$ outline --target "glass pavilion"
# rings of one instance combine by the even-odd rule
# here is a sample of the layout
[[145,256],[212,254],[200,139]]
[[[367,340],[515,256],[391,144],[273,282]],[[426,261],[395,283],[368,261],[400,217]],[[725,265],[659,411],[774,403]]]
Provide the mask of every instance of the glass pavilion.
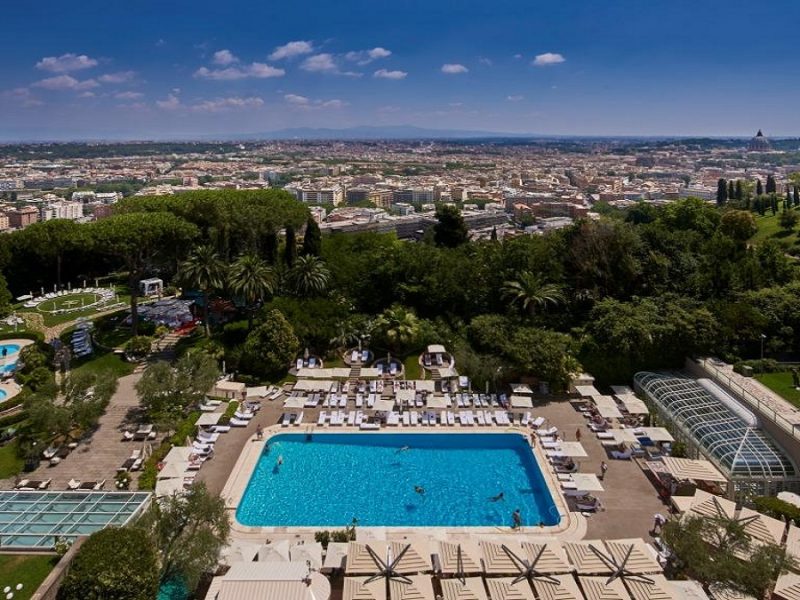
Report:
[[774,495],[783,490],[797,491],[800,487],[800,478],[794,464],[786,454],[759,426],[757,417],[710,381],[699,382],[693,379],[664,373],[640,372],[634,376],[635,389],[643,394],[662,420],[666,422],[676,440],[685,443],[690,457],[701,455],[715,464],[730,481],[729,493],[738,496]]

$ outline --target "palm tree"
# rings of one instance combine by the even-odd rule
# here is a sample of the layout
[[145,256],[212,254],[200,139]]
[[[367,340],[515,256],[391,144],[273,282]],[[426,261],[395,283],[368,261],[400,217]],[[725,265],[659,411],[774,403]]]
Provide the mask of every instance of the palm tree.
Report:
[[312,296],[321,295],[327,290],[330,277],[330,273],[327,267],[323,261],[314,255],[299,256],[295,261],[294,265],[289,272],[289,282],[292,289],[297,296]]
[[203,294],[203,314],[204,328],[206,336],[210,336],[209,317],[210,292],[223,286],[225,265],[214,247],[210,245],[203,245],[194,249],[187,259],[180,266],[181,277],[192,286],[201,290]]
[[419,320],[415,313],[399,305],[395,305],[385,310],[376,320],[374,326],[381,338],[383,338],[390,349],[397,352],[403,349],[409,345],[418,337],[420,326]]
[[229,286],[233,293],[243,298],[248,312],[248,329],[252,329],[254,314],[261,302],[274,291],[275,280],[273,269],[264,261],[255,255],[243,255],[231,267]]
[[522,271],[516,280],[511,280],[504,282],[502,289],[503,296],[508,299],[511,305],[519,305],[522,310],[532,315],[539,310],[546,310],[549,304],[555,306],[562,303],[566,300],[562,287],[556,284],[545,282],[540,275],[526,271]]

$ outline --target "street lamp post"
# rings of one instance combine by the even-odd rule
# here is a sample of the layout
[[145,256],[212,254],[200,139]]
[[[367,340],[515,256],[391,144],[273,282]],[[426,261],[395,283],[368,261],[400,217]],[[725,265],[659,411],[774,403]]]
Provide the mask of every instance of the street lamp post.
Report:
[[764,356],[764,342],[767,336],[766,335],[762,333],[760,337],[761,343],[761,348],[760,357],[763,362]]

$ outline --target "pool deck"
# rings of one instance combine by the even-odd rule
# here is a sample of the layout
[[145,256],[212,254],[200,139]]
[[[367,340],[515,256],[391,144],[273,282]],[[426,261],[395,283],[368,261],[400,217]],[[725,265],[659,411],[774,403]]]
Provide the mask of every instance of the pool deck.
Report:
[[384,539],[388,535],[392,537],[423,534],[448,539],[461,535],[494,537],[511,535],[518,536],[522,534],[579,540],[586,535],[586,519],[579,513],[571,512],[559,490],[558,482],[540,447],[530,447],[529,430],[514,427],[474,430],[451,427],[404,427],[400,429],[383,429],[376,431],[363,431],[355,427],[326,428],[313,426],[306,428],[272,426],[264,430],[263,440],[257,440],[254,434],[243,449],[221,494],[231,517],[232,533],[235,539],[260,540],[267,536],[273,536],[289,533],[302,536],[312,536],[321,527],[249,527],[238,522],[235,515],[246,488],[265,446],[272,437],[285,433],[303,434],[310,433],[375,435],[436,434],[478,435],[517,434],[524,438],[531,449],[560,516],[560,523],[554,526],[526,527],[521,530],[495,526],[485,527],[474,526],[460,527],[358,527],[358,534],[369,539]]

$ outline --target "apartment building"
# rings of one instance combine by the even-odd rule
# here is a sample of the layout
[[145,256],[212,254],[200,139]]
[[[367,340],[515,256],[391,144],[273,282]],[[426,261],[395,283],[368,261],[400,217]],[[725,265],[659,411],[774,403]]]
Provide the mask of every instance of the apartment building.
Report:
[[59,202],[53,202],[41,208],[40,217],[41,221],[46,221],[56,219],[80,220],[83,216],[83,205],[81,202],[61,201]]
[[9,222],[9,228],[22,229],[39,220],[39,210],[33,207],[24,207],[22,208],[10,210],[6,212]]

